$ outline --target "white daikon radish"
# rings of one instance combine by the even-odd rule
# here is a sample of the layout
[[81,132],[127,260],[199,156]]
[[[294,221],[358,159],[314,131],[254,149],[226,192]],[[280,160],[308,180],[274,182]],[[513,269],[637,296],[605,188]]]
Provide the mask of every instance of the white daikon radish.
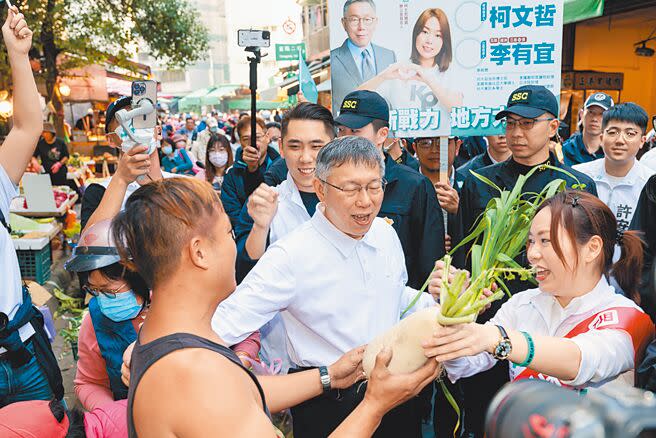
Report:
[[385,347],[391,347],[393,354],[388,370],[393,374],[399,374],[410,373],[420,368],[428,360],[424,354],[424,350],[421,344],[432,336],[437,326],[437,318],[441,308],[437,304],[436,306],[420,310],[406,317],[388,331],[378,336],[368,344],[363,357],[363,367],[367,378],[374,367],[376,355]]

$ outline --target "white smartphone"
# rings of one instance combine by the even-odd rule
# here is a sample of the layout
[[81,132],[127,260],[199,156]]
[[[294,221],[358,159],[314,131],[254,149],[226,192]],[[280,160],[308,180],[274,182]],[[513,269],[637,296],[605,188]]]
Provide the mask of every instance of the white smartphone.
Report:
[[[140,102],[144,99],[149,100],[155,109],[157,106],[157,85],[156,81],[150,80],[145,80],[143,81],[133,81],[131,86],[132,98],[131,106],[133,110],[138,107]],[[133,119],[133,126],[135,129],[150,128],[155,128],[157,121],[157,110],[143,116],[138,116]]]

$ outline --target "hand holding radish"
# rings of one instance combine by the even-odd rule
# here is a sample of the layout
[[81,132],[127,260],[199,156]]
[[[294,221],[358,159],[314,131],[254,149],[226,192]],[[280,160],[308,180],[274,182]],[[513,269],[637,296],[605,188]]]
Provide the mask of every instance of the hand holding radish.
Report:
[[22,13],[21,14],[16,6],[10,6],[7,15],[4,25],[2,27],[3,38],[9,55],[17,54],[20,55],[27,55],[32,45],[32,32],[29,28]]
[[378,415],[382,416],[390,410],[415,396],[427,385],[437,379],[441,369],[438,363],[430,360],[414,372],[406,374],[391,374],[387,367],[391,361],[393,353],[391,349],[385,348],[376,356],[375,365],[370,375],[364,400]]
[[491,352],[500,339],[499,331],[496,326],[489,324],[468,323],[449,326],[440,326],[436,329],[431,338],[423,343],[424,350],[426,357],[434,358],[436,362],[442,362],[467,356],[473,356],[485,351]]
[[365,377],[362,365],[362,360],[365,349],[365,346],[361,346],[346,353],[335,363],[328,367],[328,372],[331,378],[331,387],[334,389],[344,389],[350,387],[359,381],[364,379]]
[[254,225],[264,229],[268,229],[277,211],[278,203],[278,193],[266,184],[262,183],[253,193],[249,198],[247,207],[248,213],[254,222]]

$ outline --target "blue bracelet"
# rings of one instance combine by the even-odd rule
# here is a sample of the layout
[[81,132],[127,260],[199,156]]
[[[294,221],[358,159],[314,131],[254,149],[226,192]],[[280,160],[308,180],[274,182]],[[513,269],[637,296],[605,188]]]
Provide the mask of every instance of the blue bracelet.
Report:
[[528,353],[526,358],[524,362],[523,362],[517,365],[520,367],[527,367],[532,363],[534,356],[535,352],[535,348],[533,340],[531,336],[526,332],[521,332],[525,338],[527,342],[528,348]]

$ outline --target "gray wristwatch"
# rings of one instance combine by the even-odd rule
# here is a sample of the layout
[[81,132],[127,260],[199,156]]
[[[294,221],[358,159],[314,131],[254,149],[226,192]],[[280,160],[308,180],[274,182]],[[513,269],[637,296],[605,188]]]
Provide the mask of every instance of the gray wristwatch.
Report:
[[326,366],[322,366],[320,367],[319,366],[320,378],[324,393],[328,392],[332,389],[331,386],[331,379]]

